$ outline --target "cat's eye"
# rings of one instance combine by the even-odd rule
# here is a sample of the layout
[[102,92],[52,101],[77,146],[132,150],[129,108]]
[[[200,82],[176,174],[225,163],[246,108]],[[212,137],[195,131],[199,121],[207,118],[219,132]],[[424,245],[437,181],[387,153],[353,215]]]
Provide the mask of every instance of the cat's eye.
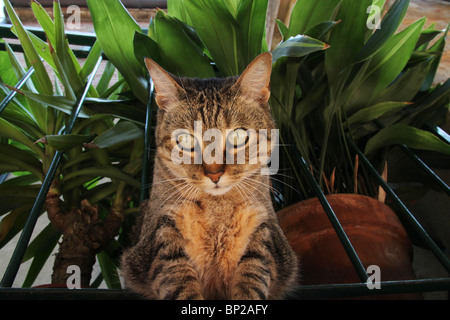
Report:
[[232,146],[236,148],[238,148],[245,145],[247,142],[249,138],[247,132],[247,130],[240,128],[232,131],[228,134],[227,138],[227,142]]
[[196,138],[192,135],[188,133],[182,133],[177,136],[177,143],[180,148],[187,151],[194,151],[194,149],[196,145]]

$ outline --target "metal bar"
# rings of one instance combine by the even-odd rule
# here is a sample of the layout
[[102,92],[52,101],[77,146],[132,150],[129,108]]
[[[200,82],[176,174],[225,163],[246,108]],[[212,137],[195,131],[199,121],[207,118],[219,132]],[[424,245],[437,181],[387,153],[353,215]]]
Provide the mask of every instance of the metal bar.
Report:
[[127,290],[113,289],[77,289],[55,288],[0,288],[0,300],[133,300],[141,299],[141,296]]
[[422,170],[445,192],[449,197],[450,195],[450,187],[433,171],[415,154],[405,145],[399,145],[400,149]]
[[350,146],[354,151],[358,153],[360,161],[361,161],[366,165],[369,170],[375,177],[377,181],[396,204],[400,208],[396,212],[407,221],[414,231],[427,245],[444,267],[450,274],[450,261],[434,241],[423,228],[420,224],[395,193],[384,180],[364,155],[350,138],[347,138],[348,142]]
[[441,139],[449,144],[450,144],[450,135],[448,134],[443,130],[439,127],[435,125],[427,123],[426,125],[425,123],[425,128],[441,138]]
[[[432,179],[446,194],[450,196],[450,189],[448,185],[437,175],[433,171],[414,153],[404,144],[400,144],[399,147],[412,161]],[[429,124],[428,127],[434,129],[434,133],[439,135],[445,142],[446,138],[438,127],[434,126],[433,128]],[[374,123],[380,128],[385,128],[384,124],[378,120],[374,120]],[[447,143],[450,143],[448,140],[447,139]]]
[[[13,100],[17,93],[17,91],[13,90],[11,90],[5,98],[0,104],[0,113],[4,110],[9,103]],[[19,80],[15,87],[16,89],[20,89],[28,80],[34,72],[34,68],[30,67],[23,77]]]
[[[61,160],[63,152],[57,151],[55,155],[33,206],[11,258],[0,285],[0,287],[11,287],[13,283],[18,271],[36,223],[55,174]],[[72,130],[79,113],[92,83],[95,75],[103,58],[100,57],[90,76],[89,77],[82,95],[78,98],[64,132],[64,134],[69,134]]]
[[149,95],[147,105],[146,117],[145,132],[145,143],[143,156],[141,184],[141,191],[140,198],[141,202],[148,198],[149,188],[149,167],[151,152],[150,154],[151,138],[152,111],[152,102],[154,90],[154,83],[150,77],[148,81]]
[[[446,291],[450,289],[450,278],[437,278],[435,279],[403,280],[397,281],[384,281],[380,282],[380,289],[368,289],[367,285],[363,283],[337,284],[311,285],[299,286],[294,289],[292,293],[288,295],[287,299],[315,299],[332,298],[355,297],[378,295],[441,291]],[[107,289],[73,289],[73,290],[62,288],[0,288],[0,300],[30,299],[43,300],[43,299],[68,300],[75,300],[79,299],[88,300],[118,300],[141,299],[141,296],[127,290]]]
[[369,289],[366,284],[361,283],[341,284],[309,285],[296,287],[291,294],[286,299],[314,299],[333,298],[356,297],[360,297],[377,295],[396,294],[439,291],[446,291],[450,289],[450,278],[438,278],[434,279],[405,280],[393,281],[384,281],[380,282],[380,289]]
[[[95,33],[90,33],[82,32],[84,33],[73,31],[66,31],[65,34],[70,44],[75,45],[90,46],[88,47],[92,47],[97,39]],[[2,38],[17,39],[16,35],[10,29],[14,26],[11,24],[0,24],[0,37]],[[31,32],[43,41],[47,42],[47,39],[45,33],[42,28],[36,27],[25,27],[25,30]]]
[[[73,49],[72,50],[77,58],[85,58],[89,55],[90,49],[90,47],[83,47],[85,48]],[[23,47],[19,44],[9,43],[9,45],[14,52],[24,52]],[[6,51],[6,48],[5,43],[0,43],[0,51]]]
[[297,154],[300,161],[301,167],[307,178],[309,183],[313,189],[324,209],[341,242],[351,261],[359,277],[363,283],[366,283],[368,279],[367,273],[363,265],[351,243],[344,230],[327,200],[324,194],[311,173],[304,158]]

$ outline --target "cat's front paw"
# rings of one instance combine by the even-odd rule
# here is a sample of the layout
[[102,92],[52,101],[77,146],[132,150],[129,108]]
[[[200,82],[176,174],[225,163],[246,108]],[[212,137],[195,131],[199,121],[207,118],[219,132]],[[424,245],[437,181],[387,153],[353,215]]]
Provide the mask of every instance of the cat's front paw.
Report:
[[266,289],[260,288],[251,284],[240,284],[232,289],[231,294],[231,299],[234,300],[267,300],[268,296],[268,293]]

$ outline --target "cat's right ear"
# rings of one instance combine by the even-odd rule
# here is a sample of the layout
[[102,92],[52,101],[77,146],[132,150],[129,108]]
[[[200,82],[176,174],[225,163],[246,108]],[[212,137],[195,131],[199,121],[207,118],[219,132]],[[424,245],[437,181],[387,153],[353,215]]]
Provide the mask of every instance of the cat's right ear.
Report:
[[155,100],[160,109],[166,110],[178,102],[184,90],[177,83],[166,71],[150,58],[145,58],[145,63],[152,79],[154,83],[155,89]]

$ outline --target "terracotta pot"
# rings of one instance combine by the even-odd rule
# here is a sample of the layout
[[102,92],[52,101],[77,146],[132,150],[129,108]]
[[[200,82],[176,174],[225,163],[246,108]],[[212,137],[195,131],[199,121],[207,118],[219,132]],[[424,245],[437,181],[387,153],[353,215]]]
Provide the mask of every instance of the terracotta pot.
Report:
[[[381,281],[416,279],[412,267],[412,247],[407,234],[396,215],[388,206],[372,198],[351,194],[327,195],[327,199],[336,215],[364,266],[376,265],[380,267],[381,273]],[[301,270],[300,285],[355,283],[361,282],[355,270],[318,199],[314,198],[294,204],[278,212],[278,218],[281,226],[292,247],[299,257]],[[386,298],[405,299],[420,298],[420,295],[390,295],[377,297]]]

